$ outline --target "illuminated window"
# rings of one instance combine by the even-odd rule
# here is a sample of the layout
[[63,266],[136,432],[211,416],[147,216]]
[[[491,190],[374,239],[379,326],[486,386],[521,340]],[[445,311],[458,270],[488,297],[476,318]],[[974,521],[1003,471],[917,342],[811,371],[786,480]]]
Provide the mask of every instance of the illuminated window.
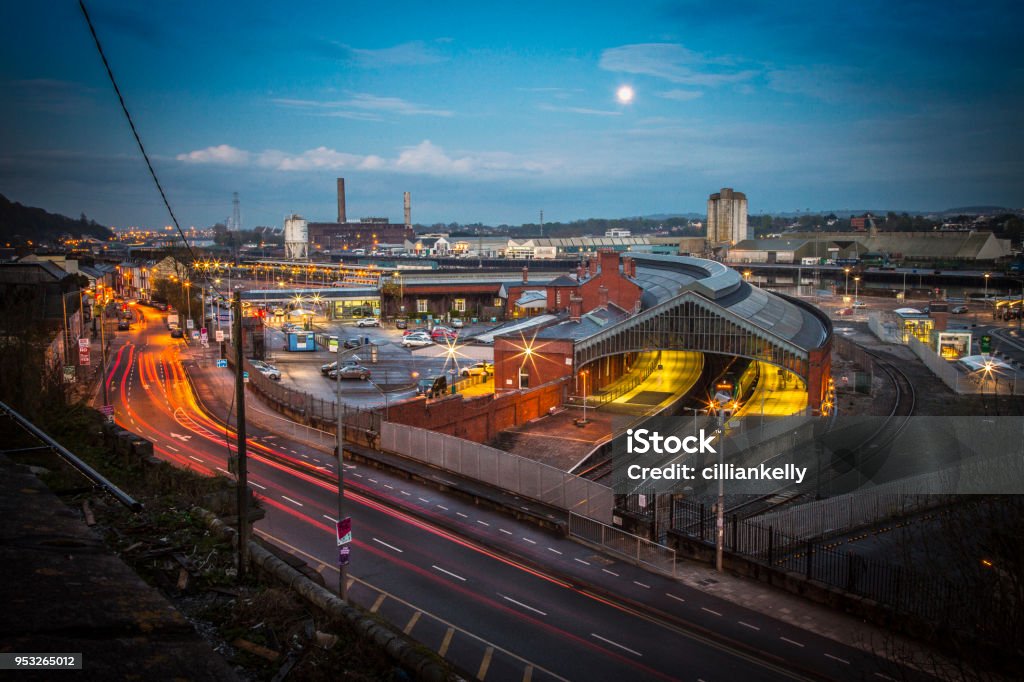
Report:
[[454,299],[454,309],[459,312],[465,312],[466,308],[466,299]]
[[556,306],[560,306],[561,304],[561,292],[560,290],[556,290],[556,294],[555,301]]
[[417,313],[428,313],[428,299],[417,299]]
[[493,304],[496,307],[501,307],[502,305],[502,299],[500,298],[495,298]]

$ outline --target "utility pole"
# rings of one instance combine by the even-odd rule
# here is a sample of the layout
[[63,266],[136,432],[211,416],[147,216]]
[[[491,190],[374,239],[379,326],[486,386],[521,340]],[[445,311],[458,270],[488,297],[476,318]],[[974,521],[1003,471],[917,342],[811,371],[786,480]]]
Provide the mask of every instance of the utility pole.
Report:
[[242,336],[242,313],[240,292],[235,292],[233,296],[234,319],[233,324],[235,359],[235,382],[237,411],[236,415],[237,496],[238,518],[238,577],[241,582],[247,571],[248,549],[248,500],[246,438],[243,347]]
[[[338,480],[337,505],[338,524],[343,523],[345,518],[344,503],[344,474],[343,451],[344,436],[343,413],[341,394],[342,346],[340,339],[337,345],[337,355],[335,371],[336,385],[336,445]],[[347,603],[347,577],[348,553],[342,554],[342,550],[347,548],[339,547],[339,587],[338,592],[341,599]]]

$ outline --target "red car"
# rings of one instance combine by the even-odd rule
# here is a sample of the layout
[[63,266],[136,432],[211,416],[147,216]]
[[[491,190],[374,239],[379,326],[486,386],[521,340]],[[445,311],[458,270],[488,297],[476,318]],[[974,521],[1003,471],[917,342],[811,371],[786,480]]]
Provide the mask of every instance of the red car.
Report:
[[455,340],[458,338],[458,333],[450,329],[442,327],[435,327],[431,332],[431,339],[436,342],[442,341]]

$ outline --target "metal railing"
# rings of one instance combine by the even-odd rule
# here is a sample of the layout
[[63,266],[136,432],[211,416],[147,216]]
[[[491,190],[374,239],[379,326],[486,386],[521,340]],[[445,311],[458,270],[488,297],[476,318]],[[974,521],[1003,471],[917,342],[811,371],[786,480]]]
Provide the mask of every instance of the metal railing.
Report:
[[597,546],[602,549],[672,577],[676,577],[676,551],[668,547],[595,520],[570,513],[569,520],[569,536]]

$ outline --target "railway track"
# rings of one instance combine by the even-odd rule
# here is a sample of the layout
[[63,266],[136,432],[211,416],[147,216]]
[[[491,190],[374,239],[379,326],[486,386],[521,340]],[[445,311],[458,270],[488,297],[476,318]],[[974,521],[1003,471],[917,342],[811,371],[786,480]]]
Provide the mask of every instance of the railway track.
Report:
[[[871,457],[893,442],[907,426],[916,409],[916,391],[908,376],[891,358],[865,349],[864,352],[874,358],[876,366],[890,379],[895,391],[892,408],[877,429],[850,450],[850,455],[861,461],[869,461]],[[744,519],[754,517],[789,506],[795,506],[814,499],[820,485],[828,483],[836,476],[831,471],[827,477],[807,479],[802,483],[788,485],[770,494],[745,501],[725,510],[726,515],[736,515]]]

